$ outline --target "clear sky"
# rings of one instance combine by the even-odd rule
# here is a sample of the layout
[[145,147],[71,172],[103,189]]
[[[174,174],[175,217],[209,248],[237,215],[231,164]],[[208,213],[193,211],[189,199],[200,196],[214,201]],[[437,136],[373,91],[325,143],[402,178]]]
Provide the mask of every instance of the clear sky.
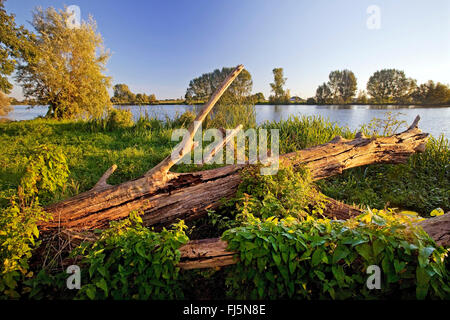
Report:
[[[253,77],[253,92],[263,92],[267,98],[270,93],[269,83],[273,81],[272,68],[283,66],[291,94],[305,98],[314,95],[317,86],[326,81],[330,71],[345,68],[352,70],[357,77],[359,89],[364,89],[368,79],[374,71],[384,68],[395,68],[404,70],[407,76],[417,79],[420,84],[430,79],[448,84],[450,80],[450,0],[369,0],[310,1],[266,0],[162,0],[158,1],[108,0],[8,0],[5,6],[8,12],[15,13],[17,22],[30,28],[31,12],[35,6],[61,8],[65,5],[79,5],[82,19],[86,19],[90,13],[97,22],[98,28],[112,54],[107,66],[107,74],[113,77],[113,83],[127,83],[133,92],[155,93],[158,99],[183,97],[189,82],[192,78],[221,67],[243,64]],[[380,10],[380,29],[369,29],[366,24],[370,15],[366,9],[371,5],[377,5]],[[16,86],[12,95],[21,98],[21,88]]]

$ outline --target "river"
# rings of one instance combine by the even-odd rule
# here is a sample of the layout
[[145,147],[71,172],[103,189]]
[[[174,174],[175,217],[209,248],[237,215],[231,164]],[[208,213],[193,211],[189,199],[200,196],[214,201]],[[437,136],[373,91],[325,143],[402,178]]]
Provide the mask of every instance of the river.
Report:
[[[341,126],[347,126],[351,129],[357,129],[363,124],[367,123],[374,118],[383,118],[384,114],[389,111],[400,114],[398,119],[407,121],[410,124],[418,114],[421,118],[419,126],[423,131],[431,134],[436,137],[443,133],[447,139],[450,137],[450,107],[438,107],[400,106],[392,105],[388,106],[354,105],[329,105],[325,106],[315,105],[256,105],[256,121],[260,123],[267,121],[286,119],[292,115],[319,115],[336,122]],[[123,106],[119,107],[131,110],[135,119],[146,112],[150,115],[159,119],[172,118],[188,110],[193,110],[194,106],[184,105],[155,105],[151,106]],[[46,114],[47,106],[37,106],[31,109],[27,106],[19,105],[6,117],[12,120],[29,120]]]

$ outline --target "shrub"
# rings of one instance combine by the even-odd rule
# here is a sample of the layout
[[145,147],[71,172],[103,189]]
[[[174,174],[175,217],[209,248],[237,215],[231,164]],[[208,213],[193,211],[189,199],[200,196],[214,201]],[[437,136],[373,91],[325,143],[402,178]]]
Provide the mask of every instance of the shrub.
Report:
[[[305,222],[300,223],[290,216],[282,220],[272,217],[264,220],[248,215],[246,225],[226,231],[221,238],[229,243],[228,249],[237,252],[240,262],[230,268],[226,281],[229,288],[228,295],[238,299],[281,299],[288,298],[311,299],[343,299],[432,298],[450,299],[449,274],[445,266],[445,259],[448,253],[444,248],[436,246],[432,239],[420,228],[413,225],[414,218],[404,215],[398,215],[390,211],[369,211],[361,216],[345,221],[334,221],[310,218]],[[382,271],[381,290],[369,290],[366,285],[366,271],[369,265],[379,265]]]
[[182,127],[186,128],[195,120],[196,116],[197,115],[193,112],[189,111],[185,111],[185,112],[171,121],[172,127],[173,128],[178,128]]
[[113,130],[121,128],[128,128],[133,126],[134,125],[133,116],[130,110],[122,109],[116,109],[114,108],[109,110],[106,120],[106,126],[109,130]]
[[19,186],[18,193],[10,197],[10,206],[1,210],[0,219],[0,259],[2,263],[0,267],[0,292],[3,298],[19,298],[21,294],[29,292],[30,288],[23,284],[24,280],[33,276],[33,272],[29,270],[28,260],[32,257],[32,252],[39,244],[37,240],[39,236],[38,222],[50,219],[50,215],[45,212],[40,206],[38,194],[49,197],[65,185],[68,175],[68,170],[64,154],[57,148],[53,146],[41,146],[34,148],[28,159],[28,166]]
[[316,216],[323,213],[324,204],[323,197],[315,190],[309,171],[303,167],[298,167],[294,169],[291,167],[280,167],[276,175],[260,175],[258,165],[244,168],[241,172],[242,181],[238,188],[236,196],[240,200],[236,204],[239,215],[250,213],[258,217],[266,218],[273,216],[282,218],[288,216],[292,216],[299,219],[304,219],[310,214]]
[[116,223],[111,223],[112,227],[102,233],[99,240],[92,244],[86,244],[74,252],[84,256],[82,263],[90,272],[82,273],[87,277],[81,281],[85,283],[79,292],[79,298],[84,299],[169,299],[179,298],[183,296],[181,288],[177,280],[179,271],[177,264],[180,258],[179,247],[187,242],[188,238],[184,231],[186,227],[182,221],[175,225],[169,230],[164,229],[160,232],[154,232],[142,226],[142,221],[137,212],[131,212],[130,218]]

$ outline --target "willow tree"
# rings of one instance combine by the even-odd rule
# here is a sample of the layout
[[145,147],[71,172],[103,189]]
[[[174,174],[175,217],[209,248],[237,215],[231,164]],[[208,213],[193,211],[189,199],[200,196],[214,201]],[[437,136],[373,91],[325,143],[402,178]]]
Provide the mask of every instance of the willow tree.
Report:
[[367,85],[367,92],[372,98],[372,102],[379,103],[409,103],[411,95],[416,89],[416,80],[406,77],[404,71],[393,69],[382,69],[384,70],[376,71],[369,79]]
[[34,41],[38,59],[27,64],[19,66],[16,79],[22,84],[24,96],[36,99],[37,103],[50,106],[47,115],[55,118],[100,117],[111,104],[107,89],[110,85],[110,78],[104,75],[105,66],[110,54],[104,50],[102,37],[96,30],[96,24],[91,16],[88,21],[84,21],[76,28],[67,23],[71,15],[61,10],[50,8],[43,10],[39,8],[34,11],[32,23],[37,35]]
[[330,89],[334,103],[342,104],[343,103],[350,103],[355,95],[357,88],[357,81],[355,76],[353,72],[349,70],[345,69],[346,70],[337,70],[330,72],[329,77],[328,85]]

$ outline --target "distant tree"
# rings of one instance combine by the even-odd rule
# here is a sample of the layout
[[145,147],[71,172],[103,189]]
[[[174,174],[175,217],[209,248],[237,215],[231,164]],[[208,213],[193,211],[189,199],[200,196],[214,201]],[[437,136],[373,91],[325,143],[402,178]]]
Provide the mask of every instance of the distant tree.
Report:
[[96,32],[96,22],[91,18],[76,28],[72,28],[66,23],[71,15],[61,10],[50,8],[43,10],[39,8],[33,12],[33,19],[32,24],[37,33],[37,39],[33,42],[37,51],[37,60],[19,67],[16,79],[21,83],[26,97],[34,97],[39,104],[49,105],[48,116],[59,118],[70,118],[82,116],[95,117],[100,117],[111,104],[107,89],[110,85],[110,78],[101,73],[105,70],[105,66],[110,54],[104,51],[102,36]]
[[356,96],[355,102],[359,104],[367,104],[368,102],[368,98],[366,92],[364,90],[360,90],[357,97]]
[[310,97],[306,100],[306,104],[311,105],[315,105],[316,103],[316,101],[314,97]]
[[255,94],[252,97],[252,98],[254,102],[254,103],[258,103],[265,102],[266,101],[264,96],[263,93],[259,92]]
[[[185,98],[188,103],[192,103],[198,101],[206,102],[219,86],[222,82],[235,68],[223,67],[221,70],[217,69],[212,72],[203,74],[199,77],[193,79],[190,82],[186,92]],[[218,105],[231,104],[243,104],[250,97],[253,83],[251,75],[245,68],[232,83],[222,96],[217,103]]]
[[13,86],[8,80],[7,76],[11,75],[20,60],[30,61],[35,57],[35,49],[32,42],[34,35],[32,34],[22,26],[18,27],[15,22],[15,15],[8,15],[4,7],[5,0],[0,0],[0,39],[1,37],[0,46],[0,91],[9,94]]
[[315,99],[318,104],[327,104],[332,103],[332,94],[330,89],[326,82],[324,83],[318,87],[316,91],[316,94]]
[[136,94],[135,98],[134,103],[139,105],[146,104],[148,103],[146,95],[141,93],[137,93],[139,94]]
[[450,87],[439,82],[435,83],[431,80],[426,83],[422,84],[416,88],[412,95],[413,100],[415,103],[426,104],[441,104],[450,103]]
[[10,100],[8,96],[6,95],[1,91],[0,92],[0,116],[4,116],[8,114],[12,109],[10,105]]
[[328,86],[331,92],[332,99],[334,104],[350,103],[355,95],[357,88],[357,81],[355,76],[353,72],[347,69],[342,71],[338,70],[330,72],[329,77]]
[[406,77],[404,72],[396,69],[382,69],[384,70],[376,71],[369,79],[367,86],[367,91],[371,98],[372,102],[377,103],[406,103],[410,101],[411,95],[414,91],[416,87],[416,81]]
[[[244,128],[255,124],[254,102],[251,95],[253,83],[251,75],[247,70],[243,69],[237,77],[223,94],[210,114],[205,122],[205,127],[235,127],[239,124],[244,125]],[[220,85],[223,81],[235,68],[223,67],[221,70],[217,69],[212,72],[204,74],[190,81],[185,97],[188,104],[208,101],[210,97]]]
[[284,77],[283,72],[283,68],[275,68],[271,71],[273,71],[274,78],[274,82],[269,84],[271,85],[272,91],[274,94],[269,97],[269,102],[275,104],[288,104],[289,102],[290,94],[289,90],[285,90],[284,88],[287,78]]
[[123,84],[115,84],[113,88],[113,96],[110,100],[114,103],[121,104],[132,104],[136,102],[137,96],[133,93],[131,91],[128,86],[129,85]]
[[150,94],[148,97],[148,102],[149,104],[153,104],[157,102],[157,100],[155,94]]

